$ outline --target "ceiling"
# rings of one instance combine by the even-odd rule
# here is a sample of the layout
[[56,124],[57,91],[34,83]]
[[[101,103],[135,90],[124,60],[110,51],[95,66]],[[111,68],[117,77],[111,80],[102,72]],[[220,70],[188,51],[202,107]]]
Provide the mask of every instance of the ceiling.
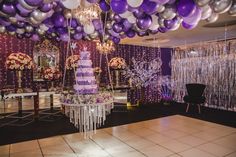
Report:
[[[236,17],[230,16],[227,14],[221,14],[219,18],[215,23],[211,24],[210,24],[205,21],[201,21],[198,25],[197,27],[192,30],[187,30],[181,27],[178,30],[165,33],[159,33],[155,35],[151,35],[143,37],[127,38],[123,39],[120,44],[138,45],[152,47],[157,47],[159,43],[160,48],[161,47],[174,47],[183,45],[187,44],[191,44],[206,41],[217,40],[221,39],[225,39],[225,28],[227,33],[226,34],[227,38],[236,38]],[[225,27],[225,24],[229,23],[229,22],[234,24],[233,25]],[[206,25],[212,25],[212,27],[203,27]]]

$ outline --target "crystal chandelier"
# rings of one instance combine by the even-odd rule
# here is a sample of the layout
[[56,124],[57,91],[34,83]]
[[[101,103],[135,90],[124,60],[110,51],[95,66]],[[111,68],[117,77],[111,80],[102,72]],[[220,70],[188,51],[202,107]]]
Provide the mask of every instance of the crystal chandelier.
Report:
[[110,40],[106,41],[108,42],[102,42],[104,43],[98,42],[97,41],[96,48],[99,52],[99,53],[103,54],[107,54],[113,52],[115,49],[113,42]]
[[89,25],[93,19],[98,19],[100,15],[101,11],[101,10],[98,5],[94,4],[91,5],[87,7],[85,6],[78,7],[77,9],[72,10],[73,17],[74,17],[79,20],[82,25]]

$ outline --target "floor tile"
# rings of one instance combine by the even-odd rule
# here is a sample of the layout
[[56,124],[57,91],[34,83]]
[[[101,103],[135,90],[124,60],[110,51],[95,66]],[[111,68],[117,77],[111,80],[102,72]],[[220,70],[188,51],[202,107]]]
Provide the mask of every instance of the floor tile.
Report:
[[180,153],[177,154],[179,154],[183,157],[216,157],[213,155],[208,153],[195,148],[191,148],[193,149],[190,149]]
[[135,151],[130,151],[132,152],[122,152],[114,155],[113,153],[112,157],[145,157],[145,155],[139,152]]
[[212,141],[212,143],[215,143],[222,146],[233,150],[236,151],[236,139],[235,137],[236,133],[234,134],[220,138],[216,140]]
[[185,136],[189,135],[188,134],[181,131],[176,130],[173,129],[169,130],[168,130],[160,133],[171,138],[177,138]]
[[54,137],[47,138],[43,139],[40,139],[38,140],[40,145],[40,147],[54,146],[61,145],[65,145],[66,143],[62,137],[63,136],[56,136]]
[[190,136],[186,136],[176,139],[179,141],[188,145],[193,146],[197,146],[201,144],[206,143],[206,141],[202,139],[189,135]]
[[176,152],[181,152],[183,151],[191,148],[192,147],[188,145],[180,142],[176,140],[172,140],[164,143],[161,143],[160,145],[172,151],[178,153]]
[[0,146],[0,156],[9,156],[10,150],[10,145],[3,145],[5,146]]
[[39,150],[40,148],[37,140],[32,140],[34,141],[29,141],[23,142],[12,144],[10,146],[10,153],[13,154],[11,153],[16,153],[25,151],[34,150]]
[[236,152],[232,152],[234,153],[231,153],[225,156],[226,157],[236,157]]
[[43,156],[40,150],[39,149],[37,150],[33,150],[20,152],[16,152],[11,154],[10,157],[43,157]]
[[126,141],[125,142],[125,143],[134,148],[138,150],[142,148],[151,147],[149,146],[153,146],[156,144],[148,140],[141,138],[135,138],[137,139],[133,139]]
[[156,134],[145,137],[144,138],[153,142],[153,143],[160,144],[164,142],[167,142],[172,140],[173,139],[169,137],[158,133],[156,133]]
[[233,149],[229,149],[218,145],[213,143],[208,143],[201,145],[197,147],[197,148],[210,153],[216,156],[221,156],[219,157],[227,155],[235,151],[231,150]]
[[71,148],[67,145],[53,145],[55,146],[42,147],[42,151],[44,156],[49,155],[47,156],[52,155],[61,155],[72,154],[74,153]]
[[174,153],[162,147],[156,145],[156,146],[146,148],[138,150],[141,152],[145,154],[146,156],[151,157],[166,157],[172,154],[174,154]]

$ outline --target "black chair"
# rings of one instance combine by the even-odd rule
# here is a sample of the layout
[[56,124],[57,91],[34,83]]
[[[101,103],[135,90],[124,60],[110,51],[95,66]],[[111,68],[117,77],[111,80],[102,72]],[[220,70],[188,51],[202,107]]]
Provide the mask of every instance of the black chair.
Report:
[[200,104],[206,103],[205,102],[206,98],[203,95],[203,93],[206,87],[207,86],[203,84],[199,84],[196,83],[192,84],[186,84],[187,91],[188,95],[184,96],[184,102],[187,103],[186,113],[187,111],[188,113],[189,105],[192,104],[198,105],[198,110],[199,114],[201,113]]

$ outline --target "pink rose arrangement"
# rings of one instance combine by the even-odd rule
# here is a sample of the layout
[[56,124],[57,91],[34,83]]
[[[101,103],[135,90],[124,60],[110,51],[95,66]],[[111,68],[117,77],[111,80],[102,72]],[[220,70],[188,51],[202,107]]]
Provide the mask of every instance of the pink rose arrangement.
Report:
[[12,53],[7,57],[5,65],[7,69],[14,70],[18,70],[33,69],[34,67],[33,61],[31,57],[26,54],[19,52],[17,53]]
[[43,74],[43,78],[46,80],[55,80],[59,79],[62,75],[62,74],[59,69],[58,67],[49,67],[45,69],[44,68]]
[[126,68],[127,65],[126,64],[125,60],[123,58],[119,57],[115,57],[111,59],[108,65],[109,65],[110,68],[119,70],[122,69]]

